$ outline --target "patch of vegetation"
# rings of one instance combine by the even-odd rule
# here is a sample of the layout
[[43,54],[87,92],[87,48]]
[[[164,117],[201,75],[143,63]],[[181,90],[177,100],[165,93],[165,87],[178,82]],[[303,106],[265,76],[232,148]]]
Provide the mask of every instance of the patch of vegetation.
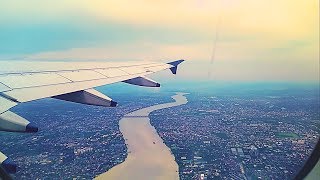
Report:
[[300,137],[296,134],[291,132],[280,132],[276,133],[276,136],[280,138],[296,138]]
[[223,139],[229,139],[228,135],[225,133],[215,133],[216,136]]

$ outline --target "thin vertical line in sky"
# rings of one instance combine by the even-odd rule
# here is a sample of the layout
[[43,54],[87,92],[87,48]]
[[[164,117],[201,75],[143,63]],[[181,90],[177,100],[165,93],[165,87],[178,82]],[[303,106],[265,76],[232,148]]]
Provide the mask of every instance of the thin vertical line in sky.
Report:
[[210,60],[208,70],[208,79],[211,79],[212,73],[213,64],[215,60],[216,55],[217,43],[219,39],[219,33],[221,21],[221,10],[219,10],[218,15],[216,22],[215,31],[215,38],[214,36],[212,51]]

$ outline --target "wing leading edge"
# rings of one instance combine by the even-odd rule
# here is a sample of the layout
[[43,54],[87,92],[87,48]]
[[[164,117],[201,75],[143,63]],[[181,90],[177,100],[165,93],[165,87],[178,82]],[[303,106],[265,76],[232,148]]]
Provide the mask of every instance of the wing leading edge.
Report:
[[[119,82],[123,82],[134,85],[149,87],[160,87],[160,84],[144,76],[163,70],[170,69],[173,74],[176,74],[178,65],[185,60],[179,60],[168,63],[150,62],[114,63],[63,63],[47,62],[49,63],[39,62],[35,63],[29,62],[0,62],[0,131],[21,132],[25,132],[34,133],[39,129],[27,120],[8,110],[13,107],[22,103],[44,98],[52,98],[84,104],[108,107],[114,107],[118,104],[107,96],[93,89],[95,87]],[[0,167],[10,173],[14,173],[17,169],[12,163],[8,166],[9,159],[0,152]]]

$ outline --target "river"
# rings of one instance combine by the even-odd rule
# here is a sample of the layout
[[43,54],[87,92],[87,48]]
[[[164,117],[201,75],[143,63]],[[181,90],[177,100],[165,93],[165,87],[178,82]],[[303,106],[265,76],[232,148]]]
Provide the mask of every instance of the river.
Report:
[[108,171],[96,177],[96,179],[127,180],[164,180],[175,180],[179,179],[178,166],[173,155],[171,153],[170,149],[165,145],[153,126],[150,123],[149,114],[153,111],[185,104],[188,102],[186,97],[184,95],[187,93],[175,93],[177,94],[171,97],[175,100],[175,102],[160,104],[140,109],[125,115],[119,122],[120,130],[123,135],[128,151],[128,155],[124,162],[121,163],[112,168]]

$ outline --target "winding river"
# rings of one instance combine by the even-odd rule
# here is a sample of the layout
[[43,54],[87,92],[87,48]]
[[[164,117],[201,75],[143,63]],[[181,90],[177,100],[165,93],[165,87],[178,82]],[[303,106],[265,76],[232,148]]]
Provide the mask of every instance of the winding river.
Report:
[[171,154],[170,150],[163,142],[163,141],[157,133],[155,128],[150,123],[149,114],[153,111],[185,104],[188,102],[186,97],[184,95],[187,93],[175,93],[177,94],[171,97],[175,100],[175,102],[160,104],[140,109],[125,115],[119,122],[120,130],[125,140],[128,151],[128,155],[124,162],[112,168],[108,171],[96,177],[96,179],[127,180],[158,180],[174,180],[179,179],[178,166],[173,155]]

